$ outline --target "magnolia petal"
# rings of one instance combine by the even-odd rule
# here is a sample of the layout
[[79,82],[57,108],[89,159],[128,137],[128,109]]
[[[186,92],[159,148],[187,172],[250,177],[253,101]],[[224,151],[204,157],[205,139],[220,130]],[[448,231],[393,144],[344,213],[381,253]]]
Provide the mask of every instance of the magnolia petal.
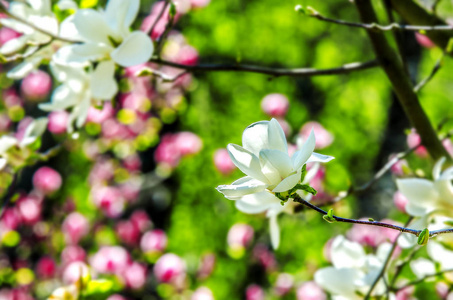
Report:
[[288,150],[286,138],[286,137],[282,128],[277,120],[273,118],[269,123],[268,128],[268,141],[270,149],[275,149],[280,151],[286,154],[287,156]]
[[235,197],[242,196],[259,192],[264,191],[267,185],[260,181],[247,176],[234,182],[230,185],[219,185],[216,189],[226,197]]
[[333,267],[327,267],[319,270],[315,273],[314,278],[315,282],[325,290],[335,295],[339,295],[351,300],[356,299],[361,299],[355,292],[355,283],[361,276],[361,272],[358,270],[350,268],[345,268],[337,269]]
[[111,52],[113,48],[109,46],[104,44],[90,43],[86,43],[84,44],[74,45],[72,49],[73,53],[72,59],[68,62],[75,62],[80,61],[82,57],[86,60],[100,60],[108,56]]
[[18,52],[24,48],[29,40],[29,36],[23,35],[22,36],[12,39],[3,44],[3,45],[0,49],[0,54],[7,56],[12,55]]
[[273,192],[284,192],[289,190],[294,187],[294,186],[300,182],[301,175],[298,173],[291,175],[282,180],[272,191]]
[[[50,63],[51,67],[53,64],[62,65],[73,65],[77,67],[88,65],[88,59],[86,56],[76,53],[76,48],[81,45],[66,45],[68,46],[61,47],[52,57],[52,62]],[[61,81],[60,79],[57,80]]]
[[95,70],[92,72],[91,77],[90,85],[92,97],[95,99],[100,99],[105,100],[113,98],[117,94],[118,90],[118,86],[114,76],[115,69],[115,65],[113,61],[104,61],[99,63]]
[[79,105],[77,108],[78,108],[76,121],[76,125],[78,128],[82,127],[85,122],[88,115],[88,112],[91,105],[91,101],[89,97],[86,97]]
[[4,158],[0,158],[0,171],[2,171],[6,165],[7,164],[7,160]]
[[72,0],[58,0],[60,1],[56,4],[59,9],[62,10],[69,10],[67,9],[77,10],[78,8],[78,6],[76,2]]
[[26,128],[23,139],[20,143],[20,147],[24,147],[30,144],[31,144],[44,133],[47,127],[48,119],[46,118],[39,118],[35,120]]
[[18,144],[17,138],[10,136],[5,135],[0,137],[0,154],[2,155],[6,153],[10,148]]
[[295,171],[296,170],[300,169],[307,161],[313,153],[315,147],[316,139],[315,141],[314,131],[312,130],[308,138],[299,151],[296,151],[293,155],[292,160]]
[[26,59],[21,63],[9,71],[8,71],[7,75],[9,78],[16,79],[21,79],[37,68],[40,64],[43,58],[38,56],[33,56]]
[[437,191],[435,190],[434,183],[426,179],[412,178],[407,179],[400,179],[396,181],[397,186],[399,191],[409,200],[409,202],[421,207],[429,208],[433,206],[433,202],[437,202],[439,195]]
[[249,176],[265,183],[269,183],[267,178],[262,174],[261,167],[259,159],[252,153],[246,149],[237,145],[233,144],[229,144],[227,147],[230,157],[234,164],[245,174]]
[[280,241],[280,230],[277,219],[277,215],[274,215],[269,218],[270,231],[271,243],[274,250],[278,249]]
[[268,131],[269,121],[261,121],[252,124],[247,127],[244,131],[242,137],[242,144],[244,148],[251,152],[256,156],[259,157],[259,154],[262,149],[272,149],[269,144]]
[[418,278],[424,278],[425,276],[430,275],[436,273],[436,271],[435,266],[433,262],[425,258],[419,258],[410,262],[410,266],[413,272],[417,277]]
[[115,34],[112,30],[108,25],[101,13],[92,9],[81,9],[76,12],[74,16],[74,23],[80,35],[85,41],[95,43],[102,43],[106,45],[112,45],[108,37],[115,38]]
[[62,21],[60,25],[59,36],[65,38],[75,41],[81,41],[84,39],[83,38],[79,33],[76,26],[74,20],[74,16],[76,15],[70,15]]
[[111,28],[115,28],[115,31],[122,32],[126,31],[132,24],[136,17],[138,13],[140,4],[140,0],[130,0],[126,1],[122,0],[110,0],[107,4],[105,12],[107,22],[110,24]]
[[307,161],[307,163],[312,162],[316,162],[325,163],[330,161],[334,159],[334,157],[332,156],[325,155],[313,152],[312,154]]
[[445,157],[441,157],[435,164],[433,168],[432,175],[434,180],[438,180],[441,174],[441,170],[444,163],[445,163],[446,159]]
[[424,206],[420,206],[415,203],[412,203],[410,202],[406,204],[405,209],[408,214],[412,216],[416,216],[420,217],[430,213],[434,209],[430,209]]
[[282,152],[278,150],[270,149],[264,149],[260,151],[259,156],[262,165],[269,163],[272,167],[278,171],[279,175],[279,180],[282,178],[286,178],[289,174],[293,172],[292,163],[287,153]]
[[441,267],[442,270],[453,269],[453,251],[447,249],[442,245],[439,243],[433,241],[428,243],[427,248],[428,253],[431,258],[435,261],[440,263]]
[[343,236],[339,236],[334,239],[331,248],[331,260],[333,265],[337,268],[360,268],[364,265],[366,254],[362,246],[358,243],[349,241]]
[[120,65],[124,67],[128,67],[138,65],[147,62],[151,57],[154,51],[154,47],[151,39],[148,35],[141,31],[133,31],[121,44],[121,45],[111,52],[111,56],[114,61]]
[[237,209],[245,213],[251,214],[255,214],[264,212],[275,204],[280,202],[280,200],[270,193],[266,192],[260,192],[256,193],[243,196],[235,202]]

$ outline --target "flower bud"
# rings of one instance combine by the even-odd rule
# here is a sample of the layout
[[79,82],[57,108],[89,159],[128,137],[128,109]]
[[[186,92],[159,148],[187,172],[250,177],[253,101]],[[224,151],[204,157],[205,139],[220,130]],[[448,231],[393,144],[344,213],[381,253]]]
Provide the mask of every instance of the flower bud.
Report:
[[110,296],[106,299],[109,300],[126,300],[126,298],[118,294],[115,294]]
[[214,154],[214,164],[217,170],[222,174],[227,175],[234,171],[236,167],[232,161],[226,149],[218,149]]
[[416,40],[420,46],[424,47],[425,48],[433,48],[437,46],[425,35],[418,32],[416,32],[415,35]]
[[20,213],[22,221],[26,224],[29,225],[33,225],[38,222],[41,218],[42,206],[42,202],[41,200],[31,196],[27,196],[18,200],[17,204],[18,212]]
[[61,261],[62,265],[67,265],[73,262],[79,261],[83,262],[86,258],[86,254],[85,250],[81,247],[76,245],[72,245],[65,247],[61,254]]
[[180,132],[178,133],[177,133],[174,141],[178,149],[179,149],[179,153],[184,156],[198,153],[201,150],[202,146],[202,140],[195,134],[191,132]]
[[288,293],[289,293],[292,288],[294,283],[294,279],[293,276],[287,273],[282,273],[278,275],[278,276],[274,287],[275,291],[278,296],[282,296]]
[[143,287],[145,285],[146,281],[147,270],[145,266],[136,262],[134,262],[128,266],[127,267],[123,275],[126,282],[126,285],[130,288],[135,289],[139,289]]
[[7,42],[21,36],[21,34],[10,28],[6,27],[2,27],[1,29],[0,27],[0,46],[2,46]]
[[105,274],[121,274],[126,268],[129,265],[130,259],[128,252],[122,247],[118,246],[103,246],[91,259],[91,265],[97,272]]
[[176,255],[171,253],[167,253],[159,258],[154,267],[154,273],[156,277],[159,282],[170,283],[176,281],[180,277],[185,277],[186,266],[184,261],[180,257]]
[[52,88],[52,80],[49,74],[41,70],[37,70],[28,74],[23,80],[21,84],[21,90],[24,96],[28,99],[34,101],[40,101],[46,99],[50,92]]
[[36,272],[39,278],[50,278],[54,276],[57,268],[55,261],[50,257],[46,256],[44,257],[43,257],[37,262],[36,267]]
[[310,134],[311,130],[313,130],[316,137],[316,141],[315,148],[318,149],[322,149],[327,147],[332,144],[334,138],[333,138],[332,134],[323,127],[320,123],[313,121],[312,122],[308,122],[303,125],[299,133],[301,137],[302,137],[304,141],[307,140]]
[[396,191],[393,196],[393,201],[397,209],[404,213],[406,213],[406,205],[407,205],[409,201],[400,191]]
[[62,179],[59,173],[53,169],[45,166],[38,169],[33,176],[33,184],[36,189],[46,195],[51,194],[56,191],[61,187],[62,183]]
[[140,242],[140,246],[143,252],[148,253],[158,252],[162,252],[166,249],[167,245],[167,237],[164,231],[159,229],[154,229],[156,230],[149,231],[145,233],[142,237]]
[[264,300],[265,296],[264,291],[259,285],[253,284],[251,285],[249,285],[246,290],[246,300]]
[[138,228],[136,227],[132,221],[126,220],[128,221],[120,221],[116,226],[116,232],[121,241],[129,245],[136,245],[138,242],[140,238],[140,232]]
[[89,275],[90,273],[88,266],[83,262],[79,261],[77,261],[71,263],[65,267],[62,278],[64,283],[67,284],[72,284],[78,281],[79,279]]
[[199,287],[192,295],[190,299],[191,300],[214,300],[214,297],[212,292],[209,288],[202,286],[203,287]]
[[269,94],[265,96],[261,102],[261,107],[264,112],[268,115],[272,117],[276,117],[276,118],[285,116],[287,112],[289,107],[289,103],[288,99],[285,95],[276,93],[272,93],[274,94]]
[[144,210],[136,210],[130,217],[131,222],[133,222],[136,227],[142,232],[143,232],[152,226],[152,223],[147,214]]
[[125,204],[125,200],[120,190],[116,187],[99,187],[92,190],[92,194],[93,200],[96,206],[102,210],[105,215],[111,218],[115,218],[119,216],[123,213]]
[[253,240],[254,232],[253,228],[250,225],[238,223],[231,227],[228,233],[227,239],[229,247],[233,249],[238,248],[245,248],[250,245],[251,241]]
[[62,134],[66,132],[67,130],[68,123],[69,117],[69,113],[65,111],[54,111],[49,114],[48,119],[49,120],[48,125],[48,129],[51,133],[58,134]]
[[424,158],[428,157],[428,153],[425,147],[424,146],[418,146],[421,143],[421,138],[414,128],[410,130],[412,131],[408,134],[407,139],[407,144],[409,148],[413,148],[417,146],[419,147],[417,147],[414,152],[416,155],[422,158]]
[[297,296],[297,300],[326,300],[327,296],[320,286],[319,287],[314,281],[310,281],[304,283],[298,288],[296,294]]
[[70,244],[77,244],[81,238],[88,234],[89,230],[89,223],[85,216],[77,212],[73,212],[66,217],[62,225],[62,230],[64,234],[66,242]]
[[449,285],[444,282],[438,282],[435,287],[436,291],[436,293],[439,297],[441,299],[446,299],[448,295],[449,291]]
[[191,0],[191,4],[193,8],[201,8],[207,6],[210,2],[210,0]]

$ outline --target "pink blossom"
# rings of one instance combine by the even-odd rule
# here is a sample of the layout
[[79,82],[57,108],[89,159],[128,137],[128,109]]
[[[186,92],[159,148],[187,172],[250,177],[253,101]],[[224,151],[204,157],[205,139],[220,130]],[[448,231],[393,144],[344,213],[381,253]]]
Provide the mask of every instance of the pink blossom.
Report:
[[174,141],[179,150],[180,154],[184,156],[198,153],[201,150],[202,146],[202,141],[196,134],[189,132],[181,132],[177,133]]
[[154,229],[154,230],[146,232],[142,237],[140,242],[140,246],[143,252],[148,253],[158,252],[162,252],[166,249],[167,245],[167,237],[164,231],[159,229]]
[[288,110],[289,106],[289,102],[288,98],[284,95],[283,94],[273,93],[274,94],[269,94],[264,97],[261,102],[261,107],[264,112],[268,115],[272,117],[276,117],[276,118],[285,116]]
[[89,175],[89,180],[92,185],[96,183],[101,182],[108,181],[113,178],[115,169],[115,167],[112,160],[110,160],[101,158],[96,161],[96,162],[92,168]]
[[428,157],[428,153],[425,147],[423,146],[417,146],[421,144],[421,139],[415,129],[411,129],[411,130],[407,137],[407,143],[409,148],[412,148],[417,147],[414,152],[416,155],[422,158],[424,158]]
[[[405,159],[401,159],[391,166],[391,172],[396,175],[399,176],[405,175],[404,168],[408,168],[408,164],[406,160]],[[389,156],[389,161],[395,158],[396,154],[394,154]]]
[[11,289],[7,289],[5,288],[0,290],[0,299],[3,300],[33,300],[34,298],[29,294],[28,293],[26,289],[17,288]]
[[[156,21],[160,13],[163,9],[165,5],[165,1],[158,1],[153,4],[150,15],[144,18],[143,22],[140,29],[145,32],[149,31],[153,25]],[[157,40],[163,33],[169,20],[169,7],[167,7],[161,18],[157,21],[156,25],[150,35],[153,40]]]
[[64,221],[62,225],[62,230],[65,236],[66,242],[70,244],[77,244],[80,240],[82,238],[88,234],[90,229],[89,223],[85,216],[77,212],[73,212],[67,216]]
[[280,273],[277,278],[274,288],[276,293],[278,296],[282,296],[288,293],[289,293],[292,288],[294,283],[294,279],[293,276],[287,273]]
[[142,232],[143,232],[152,226],[152,223],[147,214],[144,210],[137,210],[131,215],[130,219],[138,229]]
[[140,171],[142,163],[140,157],[136,154],[132,154],[123,159],[123,164],[125,168],[132,172]]
[[88,122],[100,124],[107,120],[108,119],[113,117],[115,113],[113,108],[111,104],[108,102],[106,102],[101,109],[91,106],[88,111],[87,119],[86,121]]
[[[347,236],[349,240],[359,243],[363,245],[367,245],[373,247],[377,247],[382,243],[387,241],[392,242],[395,240],[399,233],[400,232],[390,229],[381,227],[369,226],[364,226],[360,224],[354,224],[351,229],[347,232]],[[392,220],[388,220],[384,219],[382,222],[396,225],[400,225],[399,223]],[[366,220],[365,218],[361,220]]]
[[418,32],[416,32],[415,35],[415,37],[420,46],[424,47],[425,48],[434,48],[436,45],[425,35]]
[[268,271],[274,271],[277,267],[277,263],[274,255],[265,245],[261,244],[257,244],[254,248],[253,250],[253,254],[254,258],[258,260],[261,265]]
[[7,42],[13,39],[17,38],[21,36],[21,34],[10,28],[6,27],[2,27],[1,29],[0,27],[0,46],[2,46]]
[[28,126],[33,122],[33,118],[27,116],[20,121],[17,127],[16,134],[15,132],[15,137],[20,141],[24,138],[25,132]]
[[117,187],[106,186],[104,187],[98,187],[93,189],[91,193],[92,193],[92,197],[94,202],[96,206],[102,210],[105,215],[111,218],[115,218],[119,216],[123,213],[125,204],[125,200],[121,192]]
[[444,282],[438,282],[435,287],[436,291],[436,294],[442,299],[446,299],[448,295],[449,291],[449,285]]
[[303,283],[299,288],[298,286],[296,294],[297,296],[297,300],[324,300],[328,299],[324,291],[313,281]]
[[83,262],[79,261],[75,261],[66,266],[64,269],[62,277],[64,283],[67,284],[72,284],[76,282],[82,277],[84,277],[91,273],[87,265]]
[[185,262],[178,256],[172,253],[167,253],[159,258],[154,266],[154,273],[158,281],[161,282],[170,283],[178,280],[178,278],[185,276],[186,268]]
[[128,266],[127,267],[123,274],[127,286],[133,289],[139,289],[141,288],[145,285],[146,281],[147,270],[146,266],[136,262],[134,262]]
[[400,191],[396,191],[393,196],[393,201],[397,209],[401,211],[402,212],[406,213],[406,205],[407,205],[409,201]]
[[20,224],[22,220],[21,219],[20,213],[18,211],[16,207],[12,207],[8,208],[5,208],[1,217],[0,221],[0,225],[3,225],[6,229],[13,230],[17,229],[17,228]]
[[78,261],[84,262],[86,258],[86,254],[85,250],[81,247],[76,245],[70,245],[66,247],[62,250],[61,257],[61,261],[62,265],[67,265],[70,263]]
[[222,174],[227,175],[234,171],[236,167],[232,161],[227,150],[223,148],[222,149],[218,149],[214,154],[214,164],[217,170]]
[[453,144],[451,140],[450,139],[446,139],[442,141],[442,143],[445,148],[450,155],[451,156],[453,156]]
[[36,271],[37,275],[41,278],[50,278],[54,276],[55,275],[57,266],[53,258],[46,256],[42,257],[36,264]]
[[155,161],[158,163],[162,163],[174,168],[178,165],[181,157],[180,149],[174,141],[175,137],[171,134],[165,134],[162,139],[157,148],[154,154]]
[[414,286],[410,286],[403,289],[397,291],[395,297],[396,295],[395,300],[412,300],[413,298],[411,297],[413,294],[415,290],[415,288]]
[[2,99],[6,107],[21,106],[23,106],[23,101],[19,96],[16,91],[12,88],[11,88],[4,90],[2,94],[3,95]]
[[311,130],[313,130],[316,138],[316,143],[315,148],[318,149],[322,149],[327,147],[332,144],[334,138],[333,138],[332,134],[323,127],[320,123],[313,121],[304,124],[301,129],[299,133],[300,137],[306,140],[310,134]]
[[212,292],[209,288],[202,286],[203,287],[199,287],[192,295],[190,299],[191,300],[214,300],[214,297]]
[[12,123],[11,120],[6,113],[0,113],[0,132],[4,132],[8,131]]
[[250,225],[239,223],[233,225],[230,229],[228,233],[227,239],[229,247],[233,249],[240,248],[244,248],[248,246],[249,246],[253,239],[254,234],[254,230],[253,229]]
[[91,265],[97,272],[107,274],[119,274],[126,269],[130,262],[130,258],[128,253],[123,247],[117,246],[103,246],[91,259]]
[[27,99],[35,101],[39,101],[45,99],[49,94],[52,88],[52,80],[49,74],[41,70],[37,70],[28,74],[22,81],[21,86],[21,90],[23,94]]
[[211,253],[209,253],[202,256],[199,268],[197,274],[199,279],[204,279],[210,276],[212,273],[215,267],[216,262],[216,258],[215,254]]
[[126,300],[126,298],[118,294],[115,294],[110,296],[106,299],[109,300]]
[[198,62],[199,54],[198,56],[198,51],[193,47],[189,45],[185,45],[180,48],[178,53],[176,62],[185,65],[196,65]]
[[18,212],[20,213],[22,221],[26,224],[28,225],[32,225],[39,221],[41,217],[42,207],[41,202],[42,204],[42,201],[32,196],[27,196],[18,200],[17,204]]
[[59,173],[50,167],[45,166],[40,168],[34,173],[33,178],[33,184],[36,189],[46,195],[51,194],[56,191],[61,187],[62,183],[62,179]]
[[246,290],[246,300],[264,300],[265,294],[264,295],[264,291],[259,285],[253,284],[251,285],[249,285]]
[[201,8],[207,6],[210,2],[212,0],[191,0],[192,7],[195,8]]
[[62,134],[66,132],[69,118],[69,113],[65,111],[54,111],[49,114],[48,117],[49,122],[48,123],[48,129],[51,133],[58,134]]
[[121,241],[129,245],[136,245],[138,242],[140,238],[140,232],[133,222],[129,220],[124,220],[126,221],[120,221],[116,226],[116,232]]

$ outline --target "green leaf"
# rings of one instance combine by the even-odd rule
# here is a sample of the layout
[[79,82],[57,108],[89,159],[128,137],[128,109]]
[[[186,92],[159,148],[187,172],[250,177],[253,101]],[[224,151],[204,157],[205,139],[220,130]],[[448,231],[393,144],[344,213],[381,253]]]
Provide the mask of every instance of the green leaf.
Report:
[[89,281],[84,291],[84,295],[87,296],[91,296],[95,294],[104,294],[109,292],[113,292],[114,283],[110,280],[102,279],[98,279],[100,280],[95,280]]
[[331,223],[337,222],[336,221],[333,215],[333,209],[330,209],[327,214],[323,216],[323,219],[328,222]]
[[306,164],[304,164],[301,171],[301,178],[300,182],[302,183],[304,180],[307,173],[307,169]]
[[170,7],[169,14],[171,18],[175,18],[174,17],[176,14],[177,13],[176,6],[173,2],[170,2]]
[[297,190],[302,190],[311,194],[316,195],[317,193],[317,192],[314,188],[307,184],[298,184],[293,189],[292,188],[290,193],[291,193]]
[[427,244],[429,239],[429,230],[426,228],[419,234],[417,242],[418,244],[423,246]]

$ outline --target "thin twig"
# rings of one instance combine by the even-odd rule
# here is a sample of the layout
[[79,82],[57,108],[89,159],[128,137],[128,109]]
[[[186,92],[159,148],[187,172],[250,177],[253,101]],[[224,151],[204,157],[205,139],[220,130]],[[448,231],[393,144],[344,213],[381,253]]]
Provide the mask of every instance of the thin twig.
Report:
[[419,92],[434,76],[438,71],[440,68],[446,53],[444,51],[442,55],[436,62],[436,63],[428,76],[419,83],[414,87],[414,92]]
[[395,288],[395,290],[401,290],[414,285],[421,283],[430,278],[439,276],[449,272],[453,272],[453,269],[447,269],[436,273],[430,274],[418,279],[405,284],[401,287]]
[[[381,269],[379,273],[373,282],[368,291],[364,299],[365,300],[369,299],[374,289],[379,281],[383,276],[393,254],[396,248],[398,239],[402,234],[401,232],[396,238],[392,244],[392,246]],[[408,226],[410,222],[411,222],[413,218],[411,216],[404,226]],[[389,289],[386,283],[387,289],[387,293]]]
[[401,273],[404,267],[411,261],[419,249],[421,249],[421,246],[417,245],[413,248],[413,251],[399,264],[396,267],[395,273],[392,279],[391,283],[391,287],[393,287],[395,284],[398,277]]
[[152,33],[157,24],[162,17],[167,8],[170,3],[170,0],[165,0],[165,3],[162,9],[152,25],[149,29],[144,32],[148,34]]
[[[170,32],[173,27],[174,23],[175,15],[170,12],[170,18],[167,23],[164,31],[159,39],[158,43],[156,47],[155,53],[158,58],[160,58],[160,55],[164,44]],[[166,1],[169,3],[172,1],[170,0],[171,1]]]
[[275,68],[252,65],[226,64],[209,64],[189,65],[185,65],[155,58],[154,58],[149,61],[159,64],[173,67],[195,72],[247,72],[264,74],[274,76],[276,77],[281,76],[306,77],[322,75],[334,75],[351,73],[351,72],[373,68],[378,66],[378,62],[374,60],[361,63],[357,62],[346,64],[342,66],[328,69],[300,68],[291,69],[281,68]]
[[408,25],[393,23],[386,25],[382,25],[375,23],[359,23],[329,18],[322,15],[317,11],[310,7],[305,8],[307,9],[302,8],[298,10],[311,17],[313,17],[319,20],[331,23],[352,27],[361,28],[372,31],[394,31],[398,30],[413,31],[453,31],[453,26],[449,25],[423,26],[425,25]]

